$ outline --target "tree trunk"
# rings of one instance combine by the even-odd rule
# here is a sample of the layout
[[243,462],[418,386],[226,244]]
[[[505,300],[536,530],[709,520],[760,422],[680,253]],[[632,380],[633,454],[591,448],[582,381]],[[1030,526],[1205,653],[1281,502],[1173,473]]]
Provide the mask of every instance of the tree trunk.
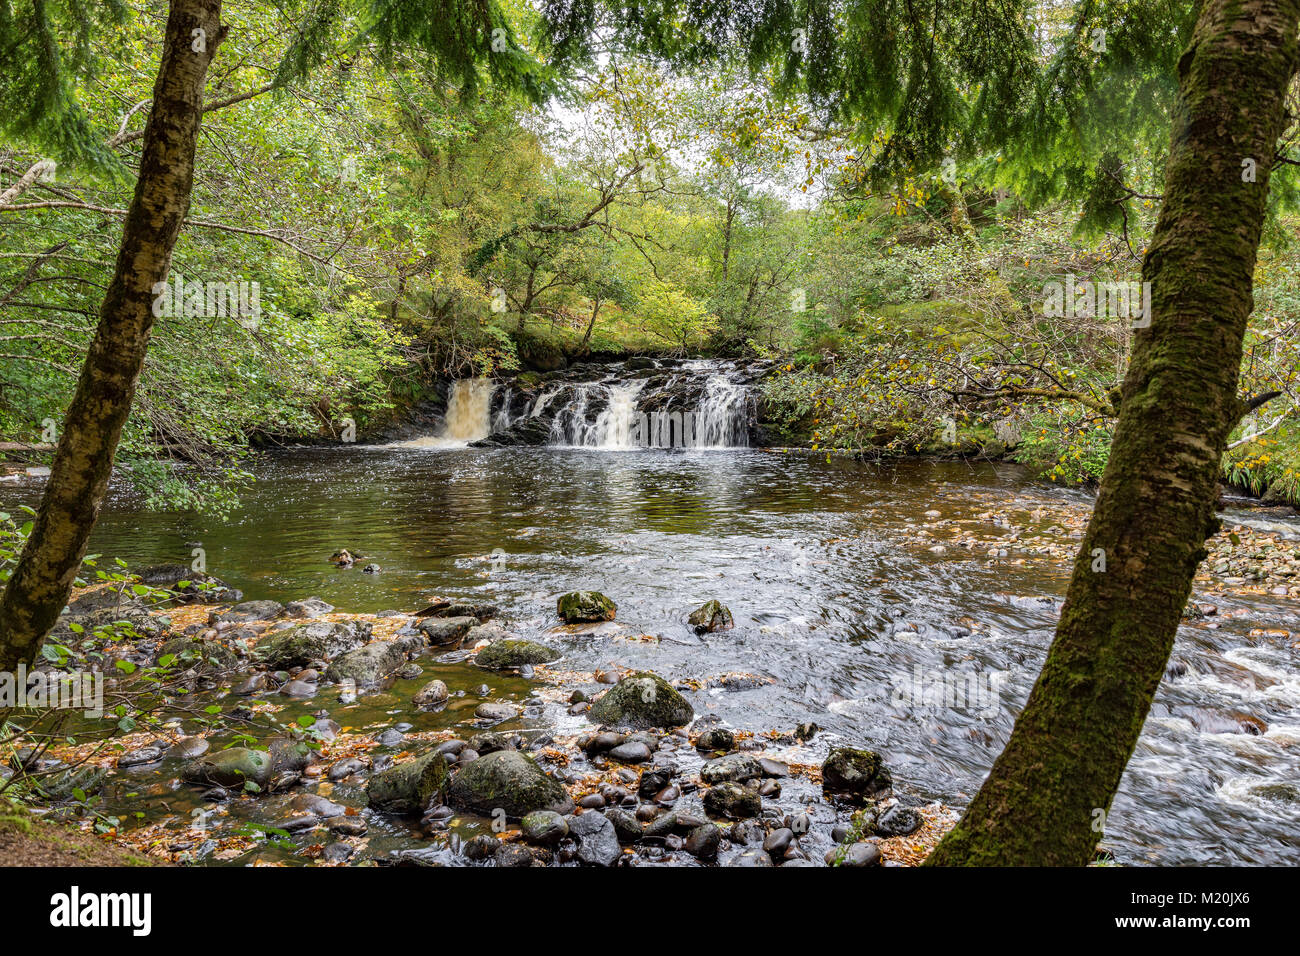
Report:
[[[961,821],[926,861],[935,865],[1083,865],[1091,859],[1106,815],[1163,674],[1206,538],[1216,530],[1215,505],[1221,458],[1227,438],[1247,408],[1236,394],[1246,321],[1253,306],[1252,279],[1266,205],[1268,178],[1284,119],[1284,95],[1296,68],[1300,0],[1204,0],[1190,45],[1178,63],[1180,93],[1175,107],[1164,203],[1142,272],[1151,289],[1151,325],[1137,332],[1110,457],[1046,662],[1006,747]],[[1254,182],[1245,181],[1246,159],[1254,161]]]
[[225,30],[220,24],[220,0],[171,0],[163,52],[144,137],[138,181],[125,224],[117,263],[101,309],[98,325],[63,425],[51,471],[32,532],[0,601],[0,670],[13,670],[20,662],[31,663],[67,601],[107,488],[115,455],[147,351],[153,319],[154,285],[166,280],[173,247],[188,210],[206,72]]

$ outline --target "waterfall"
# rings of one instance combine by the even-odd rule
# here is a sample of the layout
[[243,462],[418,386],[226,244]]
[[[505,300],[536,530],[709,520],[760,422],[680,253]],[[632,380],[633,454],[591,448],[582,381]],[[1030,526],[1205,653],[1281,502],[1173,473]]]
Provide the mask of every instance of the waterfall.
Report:
[[556,373],[536,392],[512,392],[502,404],[502,409],[514,409],[515,415],[499,412],[493,423],[493,433],[477,445],[543,445],[620,450],[643,448],[729,448],[750,446],[757,416],[753,380],[766,369],[766,363],[743,363],[697,360],[641,359],[613,365],[587,365]]
[[504,417],[499,412],[494,421],[491,415],[491,402],[496,385],[486,377],[454,380],[450,390],[445,420],[438,434],[400,443],[402,447],[423,448],[463,447],[474,441],[485,438],[492,432],[510,426],[508,411]]

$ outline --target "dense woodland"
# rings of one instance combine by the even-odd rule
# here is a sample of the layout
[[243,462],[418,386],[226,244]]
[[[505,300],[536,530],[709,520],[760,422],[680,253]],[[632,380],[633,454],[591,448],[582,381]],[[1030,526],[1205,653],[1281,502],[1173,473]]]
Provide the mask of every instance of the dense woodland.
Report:
[[[777,444],[874,457],[926,454],[1007,457],[1052,482],[1101,489],[1053,654],[993,779],[934,862],[1081,862],[1090,852],[1086,813],[1114,793],[1167,655],[1222,481],[1283,503],[1300,501],[1300,428],[1295,421],[1300,250],[1296,245],[1295,2],[776,3],[751,11],[697,3],[311,3],[0,1],[0,442],[31,446],[29,463],[50,462],[64,431],[92,341],[134,302],[142,363],[118,443],[105,414],[106,454],[153,507],[227,512],[248,485],[247,456],[263,446],[377,434],[422,403],[441,403],[448,379],[529,377],[574,363],[650,355],[770,358],[762,411]],[[55,504],[38,519],[8,518],[6,622],[29,659],[46,631],[16,606],[61,608],[90,531],[83,514],[63,545]],[[150,254],[151,317],[131,225],[159,162],[193,175],[188,194],[170,183],[172,249],[161,229],[135,238]],[[167,129],[153,104],[184,79],[169,108],[195,125],[192,168],[163,152]],[[206,75],[168,74],[193,21]],[[1119,313],[1072,297],[1086,284],[1135,291]],[[999,806],[1049,801],[1010,831]],[[104,490],[108,470],[65,487],[57,459],[51,488]],[[1122,572],[1086,577],[1094,545]],[[36,598],[38,568],[59,568],[60,583]],[[104,380],[131,380],[127,364]]]

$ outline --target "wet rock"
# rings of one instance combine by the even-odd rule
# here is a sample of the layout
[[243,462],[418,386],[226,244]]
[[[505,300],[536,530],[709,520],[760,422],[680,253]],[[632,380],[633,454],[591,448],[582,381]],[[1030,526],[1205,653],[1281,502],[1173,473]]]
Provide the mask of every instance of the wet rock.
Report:
[[158,656],[159,660],[169,655],[176,658],[172,666],[182,669],[193,668],[214,673],[224,673],[236,667],[239,659],[235,652],[217,640],[197,637],[179,637],[166,641],[159,649]]
[[732,753],[705,763],[700,772],[701,779],[705,784],[713,785],[727,781],[742,782],[762,776],[762,770],[758,760],[754,756],[744,753]]
[[214,612],[209,617],[209,624],[228,623],[243,623],[253,621],[260,621],[271,620],[281,615],[284,610],[284,605],[272,600],[257,600],[240,603],[223,612]]
[[298,698],[304,698],[313,696],[319,690],[319,686],[315,683],[310,683],[295,679],[286,683],[280,688],[279,693],[283,695]]
[[770,867],[774,865],[769,855],[758,848],[747,848],[729,858],[725,865],[729,867]]
[[502,751],[478,757],[466,764],[456,773],[447,789],[447,802],[455,808],[491,816],[500,810],[510,819],[516,820],[533,811],[543,809],[557,810],[569,802],[563,787],[539,767],[533,759],[516,751]]
[[465,748],[480,754],[487,754],[507,750],[519,750],[520,735],[511,733],[487,731],[473,735],[465,744]]
[[231,689],[231,693],[238,696],[248,696],[260,693],[266,690],[270,683],[270,677],[265,673],[260,672],[252,675]]
[[331,832],[341,836],[364,836],[368,830],[368,826],[364,818],[359,815],[345,815],[335,817],[327,821],[326,826]]
[[168,750],[168,756],[175,758],[188,759],[195,759],[204,755],[210,750],[210,744],[206,739],[196,736],[178,738]]
[[192,569],[189,565],[166,564],[148,567],[138,573],[142,584],[171,591],[179,603],[194,604],[228,604],[242,601],[243,594],[216,577]]
[[697,737],[696,748],[706,751],[729,750],[735,746],[735,738],[732,731],[720,727],[706,730]]
[[498,867],[528,867],[533,865],[533,857],[527,847],[510,843],[503,843],[498,848],[493,858]]
[[332,765],[328,772],[328,778],[332,781],[336,782],[352,775],[363,772],[366,768],[365,762],[357,758],[345,758]]
[[355,848],[349,844],[341,841],[337,841],[327,845],[323,850],[320,857],[325,861],[338,863],[345,862],[355,853]]
[[313,596],[302,600],[290,602],[284,606],[283,613],[284,617],[296,619],[308,619],[320,617],[335,610],[334,606],[329,604],[318,597]]
[[599,811],[588,811],[572,818],[569,826],[570,832],[578,841],[578,859],[588,865],[607,867],[617,862],[623,853],[613,823]]
[[471,616],[461,616],[446,618],[427,618],[418,625],[418,629],[432,646],[447,646],[457,644],[468,634],[471,629],[479,625],[479,619]]
[[758,762],[761,770],[765,777],[776,778],[784,778],[789,776],[789,769],[788,765],[768,758],[760,758]]
[[444,756],[436,751],[432,751],[416,759],[399,764],[372,777],[365,788],[371,806],[382,811],[399,814],[419,814],[436,797],[440,796],[446,788],[449,771]]
[[500,843],[495,837],[485,834],[481,834],[472,838],[464,844],[462,851],[464,856],[472,861],[481,861],[494,858]]
[[412,702],[417,709],[424,710],[431,710],[445,703],[449,697],[449,691],[447,685],[441,680],[433,680],[423,686],[412,698]]
[[866,867],[880,865],[882,857],[879,848],[874,844],[863,842],[859,842],[845,847],[836,847],[826,853],[825,858],[828,865],[842,867]]
[[637,764],[649,761],[653,756],[651,750],[646,744],[639,742],[627,742],[611,748],[607,753],[610,759],[627,764]]
[[498,670],[548,663],[559,659],[561,655],[554,649],[533,641],[510,639],[497,641],[478,651],[475,661],[481,667]]
[[824,790],[828,793],[854,800],[862,800],[888,789],[892,784],[892,777],[877,753],[863,749],[849,748],[834,748],[823,763],[822,772]]
[[876,834],[883,837],[895,837],[908,835],[919,829],[923,822],[916,810],[900,806],[894,806],[884,811],[878,818],[873,829]]
[[246,782],[251,782],[260,788],[266,788],[270,783],[273,772],[272,756],[269,752],[240,747],[236,747],[210,754],[188,765],[183,772],[183,778],[190,782],[227,787],[243,787]]
[[713,823],[706,823],[692,829],[687,836],[683,847],[688,853],[702,860],[710,861],[716,859],[721,840],[721,829]]
[[638,729],[681,726],[689,723],[695,715],[690,704],[662,678],[650,672],[640,672],[624,678],[595,702],[588,715],[592,721],[611,726],[627,726]]
[[561,596],[557,601],[557,614],[566,624],[589,623],[613,620],[616,612],[616,604],[609,598],[597,591],[576,591]]
[[298,666],[306,666],[316,660],[327,660],[360,647],[370,640],[372,628],[368,622],[352,621],[334,623],[323,621],[314,621],[292,627],[264,640],[257,647],[253,655],[272,670],[289,669]]
[[513,704],[501,702],[485,702],[477,707],[474,713],[475,717],[485,721],[499,722],[511,719],[518,715],[518,708]]
[[332,662],[326,674],[327,678],[336,682],[351,680],[358,686],[375,685],[387,678],[406,661],[408,653],[417,647],[412,638],[400,638],[395,640],[375,642],[345,653]]
[[761,811],[761,799],[756,791],[733,782],[723,782],[709,789],[704,795],[703,800],[705,808],[711,815],[725,817],[732,819],[742,819],[757,816]]
[[521,828],[525,839],[532,845],[554,847],[569,834],[569,827],[564,817],[552,811],[541,810],[526,814],[521,821]]
[[118,757],[116,765],[120,768],[126,768],[154,763],[161,760],[163,756],[163,750],[156,746],[147,746],[125,753]]
[[771,832],[764,840],[762,846],[764,851],[776,859],[783,859],[786,852],[794,843],[794,833],[789,827],[782,827]]
[[620,843],[625,845],[640,842],[643,834],[643,827],[634,814],[621,808],[612,808],[604,812],[605,816],[613,825]]
[[691,612],[688,618],[688,622],[698,634],[731,629],[734,625],[733,616],[729,609],[716,600],[710,600],[700,607]]
[[344,805],[336,803],[314,793],[300,793],[290,799],[288,805],[292,810],[298,813],[310,813],[322,819],[329,819],[344,815],[347,809]]

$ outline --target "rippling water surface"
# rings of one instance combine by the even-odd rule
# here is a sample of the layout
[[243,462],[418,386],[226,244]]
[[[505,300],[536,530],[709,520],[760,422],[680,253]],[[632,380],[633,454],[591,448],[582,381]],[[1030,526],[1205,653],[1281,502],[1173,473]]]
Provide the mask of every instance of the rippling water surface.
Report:
[[[995,510],[1017,523],[1051,525],[1051,504],[1080,505],[1084,496],[1031,483],[1013,466],[911,463],[886,468],[814,456],[743,450],[707,452],[595,452],[570,449],[399,449],[291,450],[263,460],[258,481],[229,523],[183,515],[143,513],[122,493],[107,505],[91,549],[138,564],[188,561],[192,544],[202,542],[210,571],[256,598],[293,599],[315,594],[346,611],[415,610],[433,596],[484,599],[500,604],[515,631],[534,638],[553,628],[556,595],[582,587],[601,590],[616,600],[623,634],[653,634],[659,641],[632,641],[608,635],[549,636],[576,671],[611,665],[652,668],[671,680],[744,672],[773,680],[743,693],[703,689],[692,698],[698,712],[715,712],[734,726],[761,732],[812,720],[827,730],[821,739],[868,745],[884,753],[897,781],[918,795],[964,806],[1001,749],[1045,656],[1065,582],[1064,568],[1044,556],[1017,565],[954,549],[936,555],[914,539],[921,524]],[[1257,598],[1248,616],[1223,619],[1219,630],[1183,627],[1174,656],[1188,672],[1164,681],[1106,826],[1107,844],[1127,863],[1279,863],[1299,858],[1300,676],[1290,639],[1246,637],[1252,627],[1300,629],[1291,599]],[[735,614],[736,629],[697,638],[684,622],[689,610],[715,597]],[[1264,734],[1206,732],[1205,715],[1251,715],[1268,727]],[[974,694],[961,706],[936,706],[922,694],[937,678]],[[343,546],[382,566],[377,575],[335,569],[326,559]],[[1224,612],[1240,604],[1216,597]]]

